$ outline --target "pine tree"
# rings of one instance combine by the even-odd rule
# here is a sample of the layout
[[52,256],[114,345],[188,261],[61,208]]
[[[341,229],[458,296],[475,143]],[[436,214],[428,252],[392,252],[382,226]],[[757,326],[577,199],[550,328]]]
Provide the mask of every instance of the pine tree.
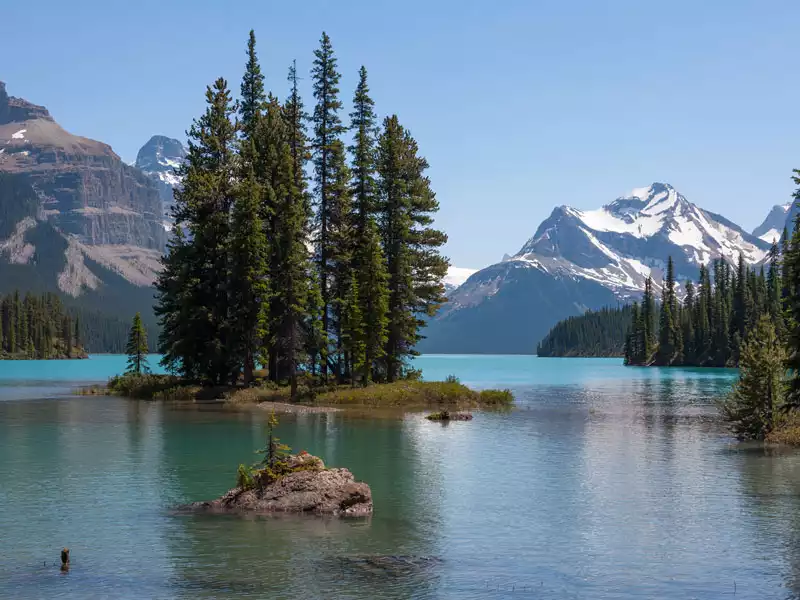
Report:
[[376,219],[377,204],[376,163],[375,147],[377,134],[374,103],[369,94],[366,69],[362,66],[359,72],[359,82],[353,100],[354,109],[351,115],[351,128],[354,133],[353,143],[349,148],[352,158],[352,171],[353,175],[352,194],[355,212],[352,268],[355,272],[359,303],[358,309],[364,320],[363,333],[364,358],[361,379],[366,386],[378,374],[377,370],[384,355],[386,341],[388,289],[386,267],[383,252],[381,248]]
[[754,329],[750,331],[742,348],[739,367],[740,377],[731,394],[721,405],[722,411],[738,437],[745,438],[763,439],[773,428],[777,412],[781,405],[785,384],[785,366],[786,354],[782,344],[768,315],[762,315]]
[[277,348],[281,357],[280,370],[289,379],[292,399],[296,398],[298,385],[297,379],[305,343],[303,336],[303,321],[309,306],[309,277],[311,266],[307,245],[308,217],[304,175],[295,173],[294,168],[302,168],[302,161],[296,163],[292,145],[296,140],[297,132],[292,132],[292,116],[285,111],[282,117],[281,144],[279,149],[280,169],[286,175],[278,189],[274,237],[274,260],[271,275],[275,288],[275,298],[273,315],[273,324],[278,340]]
[[695,365],[697,359],[695,349],[695,343],[696,337],[694,320],[696,312],[695,307],[695,289],[694,285],[691,281],[687,281],[685,285],[686,295],[684,302],[683,316],[681,325],[682,329],[683,353],[681,363],[685,365]]
[[[316,256],[321,302],[323,332],[326,337],[325,345],[327,354],[327,337],[331,331],[329,323],[332,299],[330,291],[332,254],[335,254],[330,230],[331,212],[331,188],[335,182],[341,180],[341,174],[335,169],[345,163],[335,160],[336,146],[345,130],[339,115],[342,105],[338,96],[340,75],[337,70],[337,64],[329,36],[323,31],[319,49],[314,52],[315,58],[312,71],[313,91],[316,103],[312,119],[314,126],[314,136],[312,144],[315,180],[315,189],[318,207],[316,229]],[[327,361],[322,363],[322,376],[327,377],[328,367]]]
[[126,352],[128,357],[127,372],[140,375],[149,371],[147,356],[148,348],[146,331],[142,322],[140,313],[137,312],[133,319],[127,342]]
[[189,150],[185,164],[181,167],[182,187],[175,192],[175,231],[185,229],[189,235],[183,240],[176,237],[173,245],[180,250],[168,255],[157,286],[159,294],[157,312],[161,319],[163,330],[159,345],[166,365],[176,369],[189,378],[201,378],[216,384],[235,381],[241,368],[229,350],[231,329],[228,284],[230,265],[231,210],[238,185],[236,179],[236,128],[232,121],[233,107],[226,80],[220,78],[206,92],[207,109],[204,115],[194,122],[189,132]]
[[682,354],[682,346],[681,333],[679,325],[679,308],[675,288],[674,264],[671,256],[668,257],[667,270],[663,288],[659,327],[659,343],[656,361],[658,365],[668,366],[674,363]]
[[800,228],[797,221],[790,240],[786,245],[783,258],[784,283],[786,288],[785,306],[788,327],[786,364],[790,375],[786,406],[795,410],[800,408],[800,329],[798,325],[800,321]]
[[769,253],[769,265],[766,282],[766,310],[776,327],[776,332],[781,339],[785,340],[786,334],[782,304],[782,287],[780,263],[780,251],[777,243],[773,243]]
[[233,233],[231,241],[231,274],[229,284],[231,319],[230,348],[234,360],[243,366],[243,379],[246,386],[253,381],[253,374],[266,333],[269,292],[267,261],[267,242],[260,216],[260,189],[252,171],[247,180],[243,182],[234,202],[233,213]]
[[312,374],[316,372],[316,359],[327,360],[327,356],[319,357],[324,340],[322,335],[321,302],[318,289],[312,277],[312,266],[307,248],[312,228],[312,214],[305,168],[310,156],[305,124],[308,119],[298,87],[298,81],[295,62],[289,70],[290,93],[284,107],[284,115],[286,123],[286,135],[291,163],[292,184],[280,210],[282,220],[280,246],[286,253],[284,267],[278,276],[278,291],[285,294],[282,304],[286,310],[282,330],[287,332],[285,353],[287,358],[292,398],[296,398],[298,383],[298,374],[304,353],[312,363],[310,370]]
[[643,341],[642,348],[643,353],[641,364],[649,364],[655,351],[656,344],[655,323],[655,303],[652,286],[652,279],[649,275],[645,281],[645,286],[641,312]]
[[[266,101],[264,78],[258,60],[255,48],[256,41],[254,31],[250,30],[247,48],[248,59],[241,86],[241,99],[239,103],[239,113],[241,117],[241,128],[245,139],[250,140],[254,137],[256,129],[265,107]],[[251,148],[244,144],[242,149],[246,152]]]
[[335,340],[335,351],[330,355],[337,380],[341,382],[348,377],[347,368],[348,358],[345,352],[345,345],[342,338],[348,312],[347,303],[351,292],[350,288],[354,280],[351,273],[354,241],[354,235],[349,185],[350,173],[346,164],[345,149],[342,141],[338,140],[332,144],[330,157],[331,173],[328,197],[328,223],[330,243],[327,258],[329,277],[330,316],[332,333]]
[[425,325],[420,315],[432,316],[445,299],[442,281],[448,267],[448,261],[438,253],[438,248],[446,242],[446,235],[430,227],[433,213],[439,209],[428,178],[423,174],[428,166],[427,160],[419,156],[416,142],[400,124],[396,116],[385,118],[383,132],[379,141],[378,161],[380,208],[380,224],[389,277],[388,318],[385,370],[387,381],[394,381],[402,375],[406,357],[415,355],[414,346],[420,338],[419,328]]

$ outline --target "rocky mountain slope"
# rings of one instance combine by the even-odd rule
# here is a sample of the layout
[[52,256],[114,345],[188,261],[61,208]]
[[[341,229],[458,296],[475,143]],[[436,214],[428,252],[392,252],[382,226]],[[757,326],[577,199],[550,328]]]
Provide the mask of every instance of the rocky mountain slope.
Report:
[[561,319],[584,311],[625,302],[640,294],[648,274],[660,283],[668,256],[673,256],[678,280],[696,279],[699,265],[721,257],[733,263],[741,252],[748,263],[757,263],[764,259],[771,244],[747,232],[721,216],[702,209],[689,201],[668,184],[655,183],[648,187],[640,188],[598,209],[585,211],[566,206],[557,207],[516,254],[471,276],[449,296],[449,301],[430,323],[420,350],[431,353],[465,352],[486,353],[532,353],[549,328]]
[[783,233],[787,218],[791,208],[791,203],[787,203],[783,205],[775,205],[761,224],[753,230],[752,234],[766,242],[772,244],[774,241],[779,242]]
[[161,197],[165,223],[171,224],[171,208],[173,204],[173,190],[181,183],[175,172],[183,163],[188,152],[179,140],[159,135],[155,135],[139,150],[136,161],[135,166],[148,176],[155,183]]
[[124,164],[108,145],[68,133],[55,121],[46,108],[7,94],[5,85],[0,81],[0,215],[0,291],[8,289],[53,290],[106,308],[142,310],[152,304],[152,283],[167,239],[162,217],[162,202],[155,184],[137,168]]

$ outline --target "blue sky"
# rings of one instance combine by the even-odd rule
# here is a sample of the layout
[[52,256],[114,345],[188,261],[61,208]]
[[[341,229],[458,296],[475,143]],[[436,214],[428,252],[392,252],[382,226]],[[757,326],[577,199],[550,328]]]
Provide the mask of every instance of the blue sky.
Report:
[[[349,103],[359,66],[365,63],[379,114],[396,113],[418,140],[431,165],[430,175],[442,208],[436,222],[451,236],[445,252],[460,267],[482,267],[518,250],[556,204],[593,209],[652,181],[667,181],[700,206],[723,214],[749,230],[759,224],[773,204],[790,201],[792,168],[800,166],[800,78],[798,74],[800,2],[725,0],[653,2],[638,0],[553,0],[529,1],[407,0],[400,2],[306,0],[302,2],[185,0],[124,2],[38,0],[35,12],[29,4],[16,2],[3,6],[0,28],[4,49],[0,73],[10,93],[45,105],[67,130],[109,143],[127,161],[153,133],[182,138],[192,119],[202,112],[204,87],[221,75],[238,91],[248,30],[254,27],[267,84],[282,97],[287,89],[285,75],[292,58],[306,76],[322,29],[330,34],[339,60],[344,98]],[[312,102],[306,80],[306,104]]]

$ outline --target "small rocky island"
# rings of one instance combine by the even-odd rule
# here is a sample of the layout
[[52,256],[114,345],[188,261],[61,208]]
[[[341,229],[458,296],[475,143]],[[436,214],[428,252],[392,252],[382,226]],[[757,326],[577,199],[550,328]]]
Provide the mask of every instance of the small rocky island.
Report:
[[373,508],[371,489],[365,482],[357,482],[351,472],[344,468],[326,468],[321,458],[304,451],[290,455],[288,446],[282,444],[274,434],[278,421],[273,411],[269,419],[267,444],[259,453],[263,455],[263,460],[252,467],[240,465],[237,474],[237,485],[221,497],[211,501],[196,502],[182,507],[183,511],[221,513],[300,513],[337,516],[363,516],[372,514]]
[[183,508],[191,511],[224,513],[237,512],[266,513],[305,513],[338,516],[361,516],[373,514],[371,490],[368,484],[356,481],[352,473],[346,468],[326,468],[320,458],[307,453],[289,456],[285,463],[288,472],[274,479],[258,473],[253,475],[253,480],[231,490],[216,500],[193,503]]

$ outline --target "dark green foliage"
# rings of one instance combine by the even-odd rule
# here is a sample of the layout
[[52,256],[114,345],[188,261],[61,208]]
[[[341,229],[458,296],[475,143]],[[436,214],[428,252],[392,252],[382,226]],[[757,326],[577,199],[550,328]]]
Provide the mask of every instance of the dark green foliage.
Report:
[[740,372],[739,379],[732,392],[721,404],[722,413],[730,423],[733,431],[740,438],[763,439],[773,429],[778,411],[783,401],[785,385],[785,368],[786,352],[769,315],[763,314],[749,331],[740,352],[739,368]]
[[604,308],[597,311],[587,311],[584,315],[570,317],[557,323],[537,346],[537,355],[543,357],[608,357],[624,355],[626,341],[631,328],[632,311],[636,310],[638,315],[638,303],[634,306],[626,306],[619,308]]
[[664,283],[658,329],[658,342],[651,347],[648,343],[648,332],[652,330],[645,308],[652,302],[652,282],[647,281],[642,310],[636,307],[631,317],[631,332],[625,344],[626,365],[681,366],[706,366],[713,367],[736,366],[739,362],[739,353],[747,334],[755,325],[762,315],[770,315],[778,332],[786,330],[786,323],[779,306],[778,291],[782,287],[778,257],[774,256],[768,276],[761,267],[758,271],[747,268],[741,257],[735,272],[722,258],[713,262],[713,282],[707,268],[701,264],[697,286],[687,281],[683,302],[678,298],[670,259]]
[[[314,134],[312,141],[315,189],[317,204],[315,247],[316,251],[315,261],[318,271],[322,318],[322,330],[325,337],[325,350],[327,355],[328,337],[331,333],[330,320],[334,298],[330,286],[333,276],[334,264],[340,249],[336,247],[331,230],[332,214],[339,209],[334,203],[342,200],[345,190],[342,186],[346,177],[340,170],[345,167],[340,139],[345,130],[338,112],[342,109],[338,87],[340,76],[337,70],[337,63],[329,36],[323,32],[319,48],[314,52],[315,58],[312,71],[313,91],[316,102],[312,119]],[[328,360],[322,363],[322,374],[326,377],[328,370]],[[335,197],[332,192],[332,188],[337,188]]]
[[391,382],[401,377],[407,357],[417,354],[414,348],[421,337],[420,330],[426,323],[421,317],[432,317],[445,300],[442,280],[450,263],[437,251],[447,240],[446,234],[430,227],[438,205],[425,172],[428,167],[427,161],[418,154],[417,143],[396,117],[386,117],[378,146],[377,170],[379,177],[379,226],[387,263],[388,281],[388,317],[385,362],[386,379]]
[[[447,237],[431,227],[433,214],[438,208],[414,140],[395,118],[387,121],[383,156],[385,169],[378,169],[375,148],[375,116],[364,69],[355,95],[350,159],[342,137],[346,130],[340,118],[339,76],[330,40],[324,33],[312,69],[315,101],[313,140],[308,141],[295,66],[289,70],[290,94],[284,105],[265,91],[251,31],[238,122],[232,122],[233,108],[225,81],[220,79],[206,92],[207,112],[192,125],[182,188],[176,193],[175,224],[159,282],[157,312],[162,329],[158,340],[165,367],[194,382],[218,385],[251,384],[256,365],[265,367],[265,376],[274,385],[289,382],[293,399],[298,398],[298,379],[304,370],[308,388],[324,384],[332,373],[339,384],[396,379],[408,373],[407,361],[420,337],[418,331],[443,300],[442,282],[448,263],[437,251]],[[309,155],[313,155],[316,212],[312,211],[305,170]],[[394,320],[393,339],[386,333],[389,320]],[[313,243],[313,260],[308,248]]]
[[260,216],[259,187],[252,172],[237,195],[233,210],[233,232],[231,242],[231,269],[229,285],[230,296],[231,342],[229,349],[238,363],[243,365],[243,378],[246,385],[251,382],[266,331],[268,315],[269,289],[267,277],[267,240]]
[[357,309],[363,321],[359,334],[362,338],[355,340],[363,354],[361,369],[354,365],[354,379],[359,377],[364,385],[382,377],[381,368],[386,349],[388,296],[386,264],[380,242],[377,223],[378,203],[376,172],[376,119],[373,101],[369,95],[366,69],[362,66],[359,72],[359,83],[353,99],[354,110],[350,115],[354,137],[351,147],[353,181],[351,191],[354,207],[353,227],[354,249],[351,263],[358,288]]
[[[46,293],[38,296],[28,293],[23,296],[17,291],[10,294],[0,297],[0,359],[59,359],[85,356],[85,348],[74,338],[73,314],[63,303],[58,294]],[[102,317],[92,324],[95,330],[103,330],[107,324]]]
[[133,319],[126,348],[126,353],[128,358],[127,367],[127,372],[137,375],[141,375],[149,371],[147,356],[148,350],[147,335],[143,326],[140,313],[136,313]]
[[[207,379],[216,384],[235,380],[241,367],[230,349],[231,344],[229,290],[231,211],[238,187],[235,178],[235,127],[232,121],[233,107],[226,80],[220,78],[206,92],[207,109],[204,115],[194,122],[189,132],[189,150],[185,164],[180,169],[183,180],[183,186],[175,192],[175,227],[171,247],[158,283],[159,301],[157,309],[163,328],[159,343],[164,365],[191,379]],[[184,227],[189,235],[187,240],[180,231]]]

